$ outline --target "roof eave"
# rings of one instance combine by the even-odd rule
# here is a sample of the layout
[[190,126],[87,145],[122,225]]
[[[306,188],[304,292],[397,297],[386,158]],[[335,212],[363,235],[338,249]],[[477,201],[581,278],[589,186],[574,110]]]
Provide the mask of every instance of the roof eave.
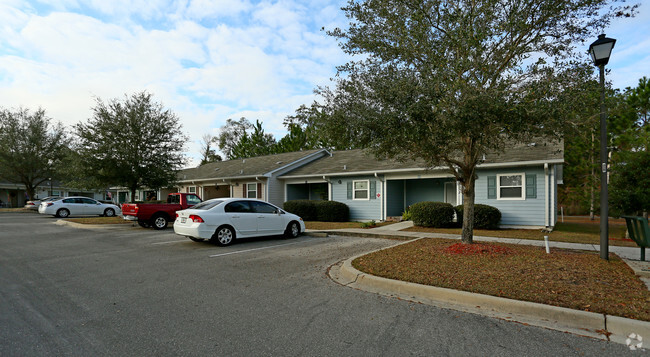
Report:
[[[430,168],[424,168],[420,167],[399,169],[381,170],[373,170],[344,172],[322,173],[303,175],[281,176],[277,178],[285,180],[290,179],[296,179],[327,176],[328,177],[353,176],[358,176],[380,174],[400,173],[426,171],[434,171],[447,170],[449,167],[441,166]],[[564,159],[551,159],[547,160],[540,160],[522,161],[502,163],[497,163],[479,164],[476,168],[497,168],[504,167],[502,168],[522,166],[531,166],[547,164],[560,164],[564,163]]]

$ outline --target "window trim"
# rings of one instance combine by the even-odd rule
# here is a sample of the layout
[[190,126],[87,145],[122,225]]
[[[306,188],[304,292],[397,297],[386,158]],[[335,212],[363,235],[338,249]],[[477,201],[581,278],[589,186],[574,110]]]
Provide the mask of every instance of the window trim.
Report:
[[[188,186],[187,189],[187,193],[190,193],[197,194],[197,186]],[[193,189],[194,191],[191,190]]]
[[[352,199],[355,200],[370,200],[370,180],[353,180],[352,183]],[[365,182],[366,184],[366,190],[365,188],[366,194],[367,192],[366,198],[357,198],[356,196],[356,192],[359,191],[365,191],[362,189],[356,189],[356,183],[358,183],[359,182]]]
[[[244,198],[251,198],[257,199],[258,195],[257,188],[257,182],[249,183],[251,182],[247,183],[246,184],[246,194]],[[249,187],[249,185],[253,185],[254,189],[255,190],[250,190]],[[254,196],[252,198],[249,194],[250,192],[254,192]]]
[[[526,200],[526,177],[525,173],[508,173],[506,174],[497,174],[496,185],[497,196],[497,200]],[[521,176],[522,180],[521,182],[521,186],[504,186],[502,187],[500,178],[504,176]],[[501,197],[501,188],[512,188],[521,187],[521,197]]]

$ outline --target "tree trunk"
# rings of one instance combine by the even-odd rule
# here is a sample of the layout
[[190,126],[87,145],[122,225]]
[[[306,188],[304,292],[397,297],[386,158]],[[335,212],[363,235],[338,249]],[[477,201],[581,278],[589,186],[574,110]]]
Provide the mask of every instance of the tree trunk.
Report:
[[129,201],[131,202],[135,202],[135,196],[136,198],[135,194],[136,190],[135,188],[131,188],[130,192],[130,196]]
[[35,192],[35,188],[33,185],[29,184],[25,184],[25,187],[28,198],[26,201],[29,200],[34,200]]
[[474,212],[475,190],[474,191],[475,183],[475,179],[472,174],[468,176],[470,177],[466,177],[464,185],[462,186],[463,194],[463,218],[462,233],[461,242],[468,244],[473,244],[473,230]]

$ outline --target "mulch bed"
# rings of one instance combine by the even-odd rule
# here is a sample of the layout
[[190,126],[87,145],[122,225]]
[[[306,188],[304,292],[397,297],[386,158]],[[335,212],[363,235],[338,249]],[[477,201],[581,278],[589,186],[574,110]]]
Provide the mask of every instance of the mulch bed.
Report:
[[650,292],[645,285],[621,259],[611,253],[609,262],[599,259],[599,253],[557,249],[551,249],[551,254],[546,254],[545,248],[497,243],[477,243],[466,245],[455,240],[433,239],[423,239],[363,256],[353,261],[353,266],[361,271],[378,276],[417,283],[557,306],[650,321]]

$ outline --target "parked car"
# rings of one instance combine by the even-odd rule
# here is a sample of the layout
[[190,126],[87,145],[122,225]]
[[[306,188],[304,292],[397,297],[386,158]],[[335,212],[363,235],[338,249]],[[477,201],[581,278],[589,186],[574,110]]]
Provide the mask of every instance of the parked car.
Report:
[[66,197],[46,202],[42,202],[38,210],[40,214],[48,214],[63,218],[73,215],[95,215],[111,217],[121,213],[119,207],[113,204],[106,204],[87,197],[75,197]]
[[197,195],[192,193],[170,193],[167,198],[167,203],[128,203],[122,204],[123,219],[131,221],[137,221],[139,225],[145,228],[152,227],[155,229],[165,229],[169,221],[174,221],[178,210],[186,209],[202,202],[201,198]]
[[189,238],[194,241],[210,240],[219,245],[225,246],[230,244],[236,239],[262,236],[283,235],[290,237],[296,237],[305,231],[305,224],[299,216],[289,213],[276,206],[257,199],[233,198],[215,199],[206,201],[189,209],[178,211],[174,226],[175,233]]
[[31,200],[27,201],[24,207],[24,208],[34,210],[38,210],[41,203],[43,202],[47,202],[55,200],[61,198],[58,196],[49,196],[42,199]]

